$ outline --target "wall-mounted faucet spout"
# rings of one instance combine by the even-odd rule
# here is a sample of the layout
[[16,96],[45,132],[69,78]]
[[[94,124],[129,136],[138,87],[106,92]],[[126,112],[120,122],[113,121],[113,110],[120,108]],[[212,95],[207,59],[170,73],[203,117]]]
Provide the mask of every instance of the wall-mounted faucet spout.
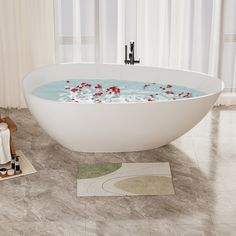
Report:
[[134,47],[134,43],[135,42],[131,41],[130,44],[129,61],[127,57],[128,56],[127,49],[127,45],[125,45],[125,58],[124,62],[125,64],[129,64],[134,65],[136,63],[140,63],[140,60],[135,60]]

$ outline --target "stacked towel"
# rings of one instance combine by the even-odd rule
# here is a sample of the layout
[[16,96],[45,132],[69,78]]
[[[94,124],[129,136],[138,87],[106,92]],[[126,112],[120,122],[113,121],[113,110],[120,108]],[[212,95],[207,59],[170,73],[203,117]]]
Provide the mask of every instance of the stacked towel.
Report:
[[10,132],[6,123],[0,123],[0,164],[4,164],[10,161],[11,161],[10,143]]

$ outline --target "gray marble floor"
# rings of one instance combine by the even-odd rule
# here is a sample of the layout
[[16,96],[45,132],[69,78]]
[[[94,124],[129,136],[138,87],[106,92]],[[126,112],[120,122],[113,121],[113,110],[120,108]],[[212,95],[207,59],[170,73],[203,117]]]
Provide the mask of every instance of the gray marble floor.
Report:
[[[0,113],[11,116],[16,122],[18,126],[18,130],[15,136],[16,147],[22,150],[32,163],[38,172],[33,175],[7,181],[0,182],[0,234],[5,236],[26,235],[34,236],[43,235],[50,235],[93,236],[98,235],[121,236],[131,235],[138,236],[161,235],[174,236],[221,236],[236,235],[236,107],[222,108],[213,109],[197,126],[185,135],[172,143],[158,149],[148,151],[129,153],[99,154],[77,153],[69,151],[53,141],[38,125],[27,110],[8,110],[0,109]],[[76,198],[76,172],[78,163],[91,163],[104,161],[119,162],[151,162],[166,161],[170,162],[176,194],[175,196],[117,197]]]

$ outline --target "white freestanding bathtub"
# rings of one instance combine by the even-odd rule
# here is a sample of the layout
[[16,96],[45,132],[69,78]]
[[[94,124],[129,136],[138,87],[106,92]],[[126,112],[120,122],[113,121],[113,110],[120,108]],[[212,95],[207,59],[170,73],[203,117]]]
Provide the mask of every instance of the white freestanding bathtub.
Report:
[[[26,101],[31,112],[43,129],[53,138],[62,145],[74,151],[89,152],[124,152],[144,150],[156,148],[167,144],[185,133],[196,125],[209,111],[217,99],[223,89],[223,81],[204,74],[192,72],[169,69],[137,66],[119,65],[75,64],[62,64],[60,65],[53,65],[33,71],[24,80],[24,90]],[[40,98],[32,94],[32,91],[43,84],[55,80],[64,80],[79,77],[106,79],[129,80],[153,82],[168,83],[175,85],[182,85],[204,91],[208,95],[178,100],[141,103],[96,104],[64,103]]]

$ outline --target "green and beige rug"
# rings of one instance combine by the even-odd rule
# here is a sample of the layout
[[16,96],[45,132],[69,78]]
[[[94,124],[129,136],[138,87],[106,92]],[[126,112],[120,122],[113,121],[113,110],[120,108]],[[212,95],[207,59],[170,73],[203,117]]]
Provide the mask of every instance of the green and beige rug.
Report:
[[83,164],[79,165],[78,169],[77,182],[77,196],[81,197],[84,196],[126,196],[149,195],[171,195],[175,194],[171,175],[170,166],[168,162],[160,162],[158,163],[113,163],[91,164]]

